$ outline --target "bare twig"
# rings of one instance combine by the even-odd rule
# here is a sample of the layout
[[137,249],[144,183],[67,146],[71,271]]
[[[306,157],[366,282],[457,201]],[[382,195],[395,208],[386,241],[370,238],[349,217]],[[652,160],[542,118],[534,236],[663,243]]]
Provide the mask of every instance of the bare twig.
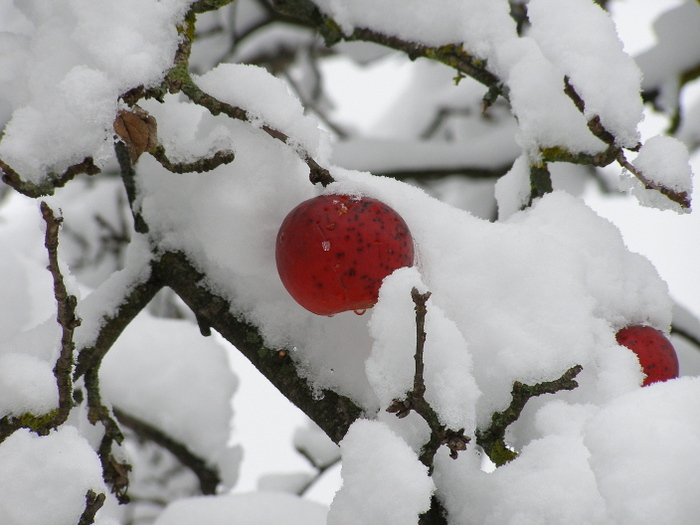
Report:
[[677,192],[667,187],[653,181],[648,178],[625,158],[624,153],[620,150],[618,153],[617,159],[619,164],[633,175],[643,184],[644,188],[657,191],[664,195],[672,201],[678,203],[682,208],[689,209],[691,206],[691,199],[687,192]]
[[456,459],[459,451],[465,450],[470,438],[464,435],[465,429],[452,430],[441,424],[439,416],[425,398],[424,363],[424,348],[427,335],[425,331],[425,317],[427,313],[426,303],[430,296],[430,291],[422,294],[415,287],[410,291],[415,305],[416,317],[416,351],[414,355],[415,365],[415,370],[413,388],[403,400],[395,400],[386,410],[400,418],[406,417],[413,410],[424,419],[431,430],[430,440],[423,446],[419,460],[432,472],[434,456],[441,445],[445,445],[449,448],[451,458]]
[[53,277],[54,287],[54,293],[57,303],[57,319],[62,331],[60,352],[54,368],[59,397],[59,405],[58,410],[52,423],[54,428],[66,421],[73,405],[72,395],[73,391],[72,379],[74,346],[73,338],[74,330],[81,324],[81,320],[76,316],[77,297],[68,293],[59,265],[58,254],[58,234],[63,217],[57,217],[47,202],[41,201],[40,206],[43,218],[46,223],[45,246],[48,252],[49,263],[47,268]]
[[94,523],[95,515],[103,505],[106,498],[104,493],[97,494],[91,489],[86,492],[86,507],[79,520],[77,525],[91,525]]
[[53,194],[56,188],[62,187],[76,176],[80,174],[94,175],[100,173],[100,169],[94,165],[92,157],[87,157],[81,162],[69,167],[61,174],[50,173],[46,175],[45,180],[39,184],[22,180],[19,174],[11,167],[0,158],[0,169],[3,173],[2,180],[17,191],[29,197],[36,198]]
[[505,443],[505,435],[507,427],[517,420],[529,399],[545,394],[551,394],[562,391],[575,389],[578,385],[575,379],[582,369],[581,365],[576,365],[568,370],[559,378],[553,381],[542,382],[531,386],[516,381],[511,392],[512,400],[508,408],[501,412],[497,412],[492,415],[491,424],[486,430],[476,430],[476,441],[484,450],[492,461],[499,467],[517,457],[516,453],[507,447]]
[[231,163],[235,158],[235,154],[231,151],[217,151],[213,156],[209,157],[201,158],[195,161],[177,163],[170,160],[165,153],[165,149],[161,144],[151,151],[152,156],[167,170],[176,173],[207,172],[213,170],[222,165]]
[[68,293],[59,264],[58,254],[59,232],[63,218],[56,215],[53,210],[46,202],[42,201],[39,206],[46,225],[45,239],[44,243],[48,253],[49,262],[47,268],[52,275],[54,287],[54,294],[57,304],[57,321],[61,328],[61,341],[59,355],[53,369],[58,392],[58,407],[47,414],[39,415],[28,413],[18,416],[6,416],[0,419],[0,443],[19,428],[27,428],[41,435],[45,435],[62,424],[66,421],[74,405],[73,400],[73,356],[75,349],[73,338],[74,330],[80,325],[81,321],[76,315],[77,299],[74,295]]

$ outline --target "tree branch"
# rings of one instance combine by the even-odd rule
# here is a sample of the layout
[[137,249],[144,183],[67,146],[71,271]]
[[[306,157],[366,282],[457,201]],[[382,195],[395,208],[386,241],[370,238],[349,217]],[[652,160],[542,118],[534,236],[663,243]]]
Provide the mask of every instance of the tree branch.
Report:
[[505,435],[507,427],[518,419],[522,411],[529,399],[545,394],[551,394],[565,390],[572,390],[578,387],[575,377],[579,374],[582,368],[579,364],[568,370],[557,380],[540,383],[531,386],[516,381],[511,392],[512,400],[508,408],[501,412],[497,412],[492,415],[491,425],[485,430],[476,430],[476,441],[484,450],[492,461],[499,467],[517,457],[517,453],[509,449],[505,443]]
[[98,494],[90,489],[86,494],[86,506],[84,511],[78,521],[78,525],[91,525],[94,523],[95,515],[102,507],[106,498],[105,494],[102,493]]
[[100,173],[100,169],[94,165],[92,157],[86,157],[82,162],[71,166],[61,174],[50,173],[46,175],[45,180],[38,184],[23,180],[18,173],[0,158],[0,168],[3,172],[2,180],[17,191],[29,197],[36,198],[43,196],[53,195],[56,188],[62,187],[76,176],[80,174],[94,175]]
[[173,162],[166,156],[165,149],[161,144],[150,152],[153,157],[167,170],[171,172],[180,174],[184,173],[199,172],[199,173],[211,171],[222,165],[231,163],[235,158],[235,154],[231,151],[216,151],[212,157],[201,158],[192,162],[185,162],[179,163]]
[[319,396],[298,373],[294,363],[286,350],[273,349],[266,346],[257,328],[232,314],[230,304],[206,287],[204,275],[192,265],[184,254],[179,252],[165,252],[157,262],[155,271],[165,284],[174,290],[202,322],[216,330],[248,358],[251,362],[282,394],[311,418],[337,444],[344,436],[351,424],[362,414],[362,410],[350,399],[328,390],[323,391]]
[[432,473],[434,456],[441,445],[446,445],[450,451],[450,457],[456,459],[459,451],[465,450],[470,438],[464,435],[465,428],[454,431],[441,424],[439,416],[425,398],[424,363],[424,347],[427,336],[425,329],[425,317],[427,313],[426,303],[432,292],[421,293],[414,287],[411,292],[416,314],[416,351],[414,355],[415,369],[413,389],[406,396],[404,400],[395,400],[386,410],[390,413],[394,413],[399,418],[404,418],[413,410],[424,419],[431,430],[431,435],[429,441],[423,445],[419,459]]
[[77,303],[77,297],[68,293],[59,265],[58,254],[58,234],[63,218],[55,216],[54,212],[46,202],[42,201],[40,207],[43,218],[46,223],[45,246],[48,253],[49,263],[47,268],[53,277],[54,293],[57,303],[57,319],[62,331],[60,352],[54,368],[59,397],[59,408],[52,423],[53,429],[65,422],[73,406],[73,387],[71,375],[73,370],[73,355],[75,348],[73,340],[74,331],[82,322],[75,314]]

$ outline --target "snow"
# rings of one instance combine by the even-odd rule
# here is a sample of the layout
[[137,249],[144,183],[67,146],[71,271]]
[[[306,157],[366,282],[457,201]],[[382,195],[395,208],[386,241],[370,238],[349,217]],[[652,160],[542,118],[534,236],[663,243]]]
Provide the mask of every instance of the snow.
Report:
[[19,430],[7,438],[0,448],[0,517],[5,525],[42,525],[48,523],[59,525],[74,525],[85,509],[85,499],[88,489],[98,493],[106,492],[100,463],[92,448],[73,426],[64,426],[44,437],[38,436],[24,429]]
[[654,524],[659,523],[692,523],[700,511],[700,503],[693,493],[686,489],[686,483],[697,473],[700,463],[696,455],[687,453],[700,448],[700,422],[695,408],[700,400],[700,380],[696,377],[660,383],[652,388],[642,388],[617,399],[597,413],[587,424],[585,442],[591,453],[590,463],[612,519],[622,523]]
[[[624,54],[608,17],[591,2],[580,0],[530,0],[532,30],[518,37],[505,0],[373,1],[318,0],[347,32],[361,26],[430,45],[460,44],[502,78],[512,105],[512,115],[498,103],[476,117],[485,88],[467,80],[454,88],[450,69],[420,61],[407,70],[422,81],[400,93],[372,143],[357,138],[335,146],[284,83],[255,66],[226,63],[193,78],[204,91],[249,111],[254,123],[229,120],[174,95],[142,104],[159,122],[159,138],[173,159],[189,161],[225,148],[235,151],[236,161],[207,173],[174,175],[146,155],[139,161],[137,207],[150,227],[148,235],[133,233],[122,271],[106,265],[80,271],[76,244],[101,234],[82,225],[100,212],[114,220],[117,180],[74,181],[51,201],[79,231],[61,231],[61,256],[66,280],[80,297],[76,347],[93,345],[104,321],[136,285],[149,277],[152,251],[180,250],[207,276],[202,284],[233,304],[231,312],[258,326],[269,348],[285,348],[319,397],[326,388],[349,397],[365,411],[337,447],[314,426],[297,430],[292,444],[320,468],[342,459],[342,486],[329,508],[295,495],[315,473],[301,468],[281,473],[275,440],[293,441],[259,395],[244,398],[266,437],[246,439],[268,463],[257,492],[231,494],[241,459],[232,400],[238,386],[238,367],[217,338],[203,339],[192,322],[142,312],[107,353],[100,373],[103,401],[161,429],[220,470],[225,481],[218,495],[174,501],[157,519],[157,525],[242,522],[295,524],[414,523],[436,493],[454,523],[691,523],[700,509],[692,487],[698,470],[700,382],[693,376],[640,388],[641,370],[634,355],[614,341],[621,326],[644,323],[668,332],[675,306],[657,270],[618,229],[581,200],[560,189],[521,209],[529,196],[529,168],[547,147],[594,154],[607,146],[588,132],[587,119],[598,114],[619,145],[635,146],[640,117],[639,72]],[[32,182],[92,154],[103,168],[113,168],[111,126],[119,94],[139,84],[155,85],[169,65],[178,40],[175,26],[189,3],[185,1],[19,2],[0,11],[0,120],[5,124],[0,156]],[[416,242],[417,262],[386,277],[377,306],[361,315],[314,316],[292,301],[279,281],[273,260],[278,225],[295,205],[323,191],[362,194],[381,199],[404,216]],[[13,194],[5,198],[0,216],[0,415],[45,414],[57,405],[54,364],[60,337],[37,204]],[[60,428],[42,437],[21,428],[0,444],[0,522],[12,524],[77,523],[88,490],[106,494],[97,453],[102,428],[87,421],[82,403]],[[438,155],[448,170],[467,163],[493,170],[518,160],[496,186],[500,221],[492,223],[435,198],[422,189],[358,170],[420,169],[434,164]],[[426,424],[415,412],[400,420],[385,410],[414,386],[416,337],[415,314],[410,291],[431,291],[426,313],[425,398],[448,429],[463,429],[472,441],[455,461],[441,447],[432,477],[417,456],[430,435]],[[473,434],[510,403],[513,382],[535,383],[554,380],[574,365],[583,365],[577,389],[533,399],[506,437],[519,454],[513,462],[487,473]],[[691,191],[687,150],[676,140],[658,136],[645,142],[633,164],[656,182],[680,191]],[[425,152],[423,134],[442,107],[469,110],[468,118],[444,125]],[[325,190],[308,184],[307,152],[329,169],[336,181]],[[582,114],[562,91],[567,75],[586,103]],[[694,250],[697,232],[687,227],[674,245]],[[288,145],[260,131],[265,123],[290,136]],[[566,188],[571,171],[553,169],[557,188]],[[114,523],[113,495],[97,523]],[[672,31],[658,24],[660,42],[672,40]],[[691,6],[668,13],[675,25]],[[116,454],[139,454],[132,441]],[[675,307],[677,322],[696,329]]]
[[207,525],[228,525],[233,521],[250,525],[267,525],[272,523],[282,525],[324,525],[327,511],[323,506],[284,492],[266,492],[191,498],[177,501],[168,506],[153,525],[199,525],[205,515]]
[[[649,180],[663,187],[678,193],[692,194],[692,173],[689,163],[689,155],[688,150],[684,144],[673,137],[658,135],[648,139],[644,144],[632,164],[638,170]],[[657,191],[644,189],[640,182],[633,180],[632,193],[645,205],[662,209],[679,209],[675,204]]]
[[495,185],[495,196],[498,207],[498,215],[500,219],[506,219],[516,212],[522,209],[528,202],[531,194],[530,173],[530,164],[526,155],[520,155],[514,162],[509,171],[503,176],[498,179]]
[[220,469],[225,485],[231,487],[235,483],[240,455],[239,448],[228,446],[232,416],[231,400],[237,385],[237,379],[229,367],[224,349],[212,339],[203,340],[189,322],[153,318],[144,312],[131,323],[104,358],[100,377],[103,396],[124,412],[152,425],[186,446],[192,452]]
[[[632,96],[640,91],[641,74],[632,57],[624,53],[622,43],[617,36],[614,25],[608,14],[595,3],[588,0],[533,0],[528,3],[528,18],[533,25],[527,35],[534,39],[547,57],[567,77],[585,102],[584,114],[588,120],[599,115],[603,126],[615,136],[617,145],[633,148],[639,141],[638,124],[642,119],[642,96]],[[600,60],[600,56],[605,56],[605,60]]]
[[52,367],[48,362],[24,353],[9,352],[0,355],[0,418],[8,415],[17,416],[27,413],[32,413],[38,416],[45,414],[58,407],[58,392]]
[[416,522],[419,514],[428,510],[434,486],[425,466],[420,463],[411,448],[397,435],[382,423],[368,420],[357,420],[351,427],[341,443],[341,450],[343,458],[341,473],[343,484],[333,501],[328,516],[328,525],[344,525],[378,523],[397,525]]
[[[21,2],[9,8],[15,17],[18,11],[27,21],[22,34],[2,33],[3,44],[0,48],[0,62],[13,69],[4,69],[0,81],[0,106],[16,108],[5,128],[0,147],[0,156],[27,180],[38,182],[49,171],[60,173],[72,164],[80,162],[87,156],[93,156],[98,165],[103,166],[109,154],[113,120],[116,113],[118,96],[132,87],[157,83],[169,66],[177,46],[178,38],[174,23],[181,19],[190,0],[167,0],[162,2],[133,0],[115,3],[78,0],[70,2]],[[3,122],[8,116],[5,110],[1,115]]]
[[246,109],[259,127],[265,124],[290,136],[293,144],[297,145],[310,155],[318,158],[317,162],[324,162],[328,151],[327,139],[318,128],[318,123],[314,117],[305,117],[303,107],[298,99],[292,95],[285,83],[260,67],[242,64],[222,64],[203,75],[194,79],[200,88],[223,102]]

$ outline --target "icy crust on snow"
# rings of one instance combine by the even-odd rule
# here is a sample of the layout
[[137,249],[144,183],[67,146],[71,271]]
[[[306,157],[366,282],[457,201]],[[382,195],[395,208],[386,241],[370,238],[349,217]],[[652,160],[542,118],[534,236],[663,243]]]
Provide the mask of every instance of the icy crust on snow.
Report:
[[[485,0],[459,1],[455,0],[415,1],[392,0],[376,1],[315,0],[316,4],[339,24],[344,34],[349,35],[357,28],[369,28],[381,33],[430,46],[462,44],[466,52],[487,62],[487,68],[501,79],[507,88],[512,110],[519,123],[519,141],[531,158],[538,158],[540,148],[563,147],[570,151],[596,154],[607,146],[590,132],[586,122],[597,114],[620,146],[634,147],[638,141],[637,125],[643,116],[640,89],[641,75],[633,60],[626,55],[609,15],[589,0],[537,0],[527,4],[531,27],[526,35],[519,37],[507,1]],[[580,112],[563,90],[566,76],[585,102],[584,112]],[[607,57],[603,64],[599,59],[600,55]]]
[[0,157],[25,178],[38,183],[48,170],[60,173],[69,166],[92,155],[99,166],[110,153],[113,120],[117,109],[117,99],[120,94],[137,85],[149,85],[157,82],[171,63],[178,41],[176,25],[192,0],[128,0],[117,2],[93,2],[89,0],[77,0],[69,2],[22,2],[0,7],[0,17],[7,11],[20,12],[27,21],[25,34],[0,33],[0,70],[0,126],[8,119],[0,145]]
[[414,452],[403,439],[381,422],[360,419],[353,424],[340,444],[343,459],[341,473],[343,484],[335,496],[328,514],[328,525],[361,525],[375,523],[390,525],[400,525],[417,522],[418,516],[429,509],[434,486],[426,466],[421,463]]
[[205,340],[187,321],[155,318],[143,311],[128,327],[107,354],[100,369],[101,388],[104,398],[122,411],[154,426],[184,445],[195,454],[219,468],[225,484],[230,487],[235,483],[241,451],[228,446],[232,417],[231,400],[239,381],[230,368],[224,349],[211,338]]
[[0,448],[0,515],[3,525],[44,525],[48,523],[59,525],[72,525],[78,522],[85,508],[87,491],[91,490],[98,494],[107,492],[102,477],[102,469],[99,459],[85,438],[80,435],[75,427],[65,425],[46,436],[39,436],[25,429],[17,430],[5,440]]

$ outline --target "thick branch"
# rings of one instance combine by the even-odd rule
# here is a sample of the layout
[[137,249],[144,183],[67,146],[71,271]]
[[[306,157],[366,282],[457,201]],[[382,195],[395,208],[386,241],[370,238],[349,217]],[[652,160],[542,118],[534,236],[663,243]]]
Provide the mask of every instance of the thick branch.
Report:
[[363,412],[351,399],[326,390],[319,396],[298,373],[294,363],[286,351],[269,348],[265,345],[257,328],[232,314],[230,304],[205,286],[205,276],[192,265],[184,254],[167,252],[163,255],[157,264],[156,272],[163,282],[177,293],[202,322],[216,330],[248,358],[251,362],[280,392],[305,413],[337,444],[342,439],[350,426]]

